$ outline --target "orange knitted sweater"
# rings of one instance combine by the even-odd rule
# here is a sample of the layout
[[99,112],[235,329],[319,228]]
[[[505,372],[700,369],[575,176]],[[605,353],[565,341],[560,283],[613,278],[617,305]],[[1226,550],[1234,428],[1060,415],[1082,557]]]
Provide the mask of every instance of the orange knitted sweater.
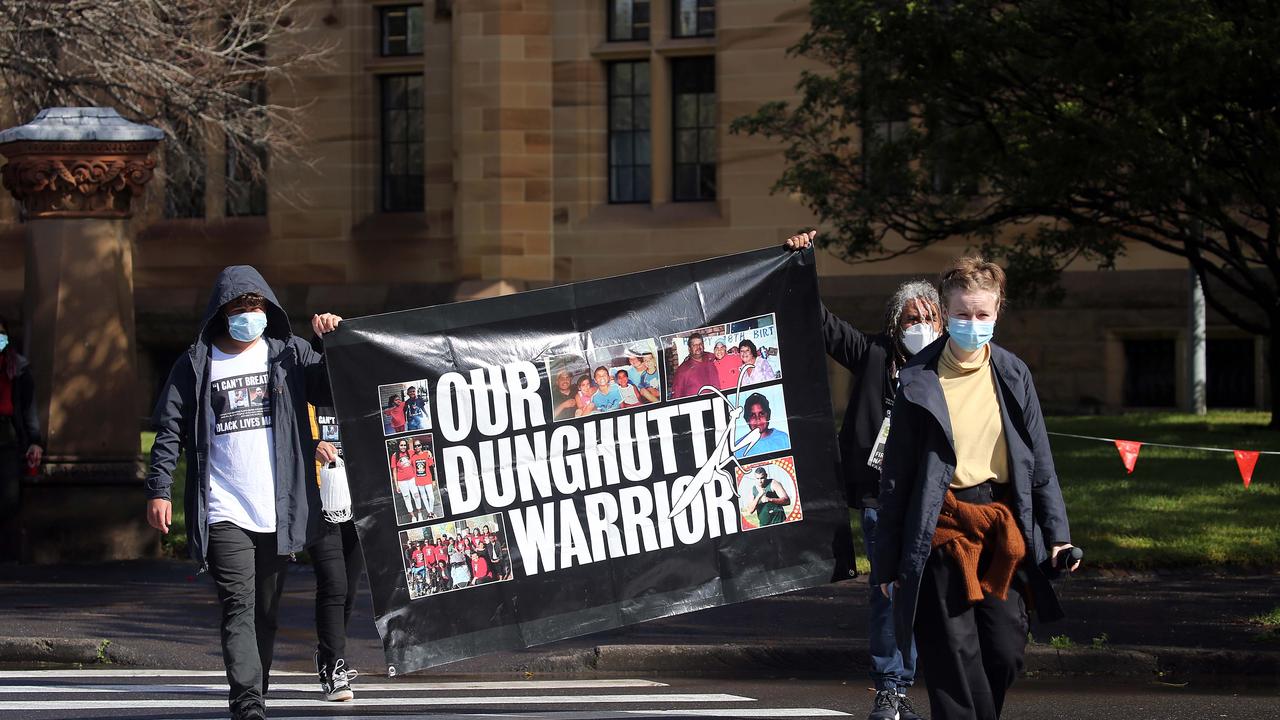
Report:
[[[933,549],[944,547],[958,564],[962,572],[968,599],[972,603],[980,602],[986,594],[992,594],[1002,600],[1006,599],[1013,576],[1026,551],[1024,542],[1012,510],[1004,503],[979,504],[960,502],[948,489],[932,542]],[[991,552],[990,561],[981,579],[978,574],[979,558],[985,548]]]

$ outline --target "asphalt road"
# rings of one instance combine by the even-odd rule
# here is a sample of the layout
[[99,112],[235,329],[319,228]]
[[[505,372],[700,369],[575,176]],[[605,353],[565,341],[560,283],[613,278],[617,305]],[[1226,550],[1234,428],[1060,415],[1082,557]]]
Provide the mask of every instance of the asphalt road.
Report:
[[[512,675],[410,677],[405,679],[361,678],[355,684],[357,699],[351,703],[323,703],[311,675],[275,676],[268,709],[272,718],[326,718],[371,719],[518,718],[530,720],[697,717],[709,718],[866,717],[872,694],[860,683],[805,680],[736,681],[661,677],[647,678],[543,678]],[[0,720],[100,720],[123,717],[145,720],[200,720],[225,717],[225,682],[215,673],[182,674],[178,671],[99,670],[95,671],[17,671],[0,674]],[[1101,717],[1182,719],[1275,717],[1280,705],[1280,690],[1244,692],[1215,686],[1175,687],[1136,683],[1111,684],[1101,680],[1024,679],[1012,691],[1003,716],[1011,720],[1092,720]],[[928,706],[923,691],[918,691],[917,703],[922,711]]]

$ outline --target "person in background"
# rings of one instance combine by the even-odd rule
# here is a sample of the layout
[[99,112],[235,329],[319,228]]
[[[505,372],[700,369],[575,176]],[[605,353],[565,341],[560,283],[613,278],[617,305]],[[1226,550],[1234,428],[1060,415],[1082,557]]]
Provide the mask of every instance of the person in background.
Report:
[[552,396],[553,418],[558,421],[574,417],[577,406],[577,399],[573,389],[572,377],[567,370],[561,370],[556,376],[556,380],[551,392]]
[[614,384],[608,368],[601,366],[594,371],[596,390],[591,399],[592,404],[598,412],[609,412],[620,408],[622,401],[621,395],[618,389]]
[[[315,620],[318,644],[314,657],[315,667],[323,695],[327,701],[346,701],[354,698],[350,682],[358,673],[346,666],[345,655],[347,630],[354,607],[360,577],[364,569],[363,556],[353,519],[334,523],[325,518],[321,538],[308,547],[316,577]],[[312,432],[316,442],[315,458],[318,473],[323,466],[334,464],[342,456],[340,436],[336,422],[336,412],[332,407],[312,408]],[[312,342],[313,349],[324,349],[318,336]],[[319,416],[333,422],[320,429]],[[327,434],[332,440],[320,439]]]
[[[657,402],[660,398],[660,385],[655,362],[651,353],[646,353],[638,349],[627,349],[627,356],[630,367],[628,374],[631,384],[635,386],[642,401],[646,403]],[[651,360],[654,363],[652,367],[648,364]]]
[[410,431],[417,430],[422,430],[426,428],[427,412],[427,406],[426,399],[419,392],[417,387],[411,385],[405,390],[407,397],[403,406],[406,419],[406,429]]
[[991,341],[1005,296],[1005,272],[997,265],[972,256],[958,258],[942,276],[940,290],[946,316],[946,339],[921,350],[902,368],[882,465],[879,520],[871,579],[886,596],[895,592],[896,637],[901,650],[907,653],[913,629],[921,668],[930,678],[927,687],[933,720],[993,720],[1000,716],[1007,691],[1023,668],[1028,622],[1028,596],[1033,596],[1036,613],[1043,623],[1061,618],[1062,611],[1045,571],[1061,566],[1071,545],[1068,520],[1033,379],[1025,363]]
[[588,376],[584,375],[579,378],[577,385],[578,389],[576,401],[577,405],[577,409],[575,412],[575,417],[580,417],[594,413],[596,409],[592,400],[595,390],[594,386],[591,380]]
[[621,400],[621,407],[624,408],[634,407],[644,403],[638,391],[637,386],[631,383],[629,372],[625,369],[616,371],[615,378],[616,382],[614,386],[618,392]]
[[[900,372],[908,360],[941,336],[942,320],[939,295],[933,285],[922,280],[903,282],[886,302],[881,332],[866,334],[821,306],[821,316],[826,352],[854,376],[838,438],[849,505],[859,510],[865,551],[874,568],[876,553],[875,539],[879,508],[880,468]],[[912,641],[906,651],[900,650],[894,632],[893,601],[872,584],[869,588],[869,640],[872,678],[877,692],[868,720],[914,720],[918,717],[907,694],[915,679],[916,651]],[[811,231],[791,237],[786,245],[796,251],[810,246],[816,233]]]
[[19,529],[16,511],[19,506],[21,475],[39,467],[43,454],[43,443],[35,403],[34,382],[27,359],[15,351],[10,336],[10,326],[5,318],[0,317],[0,561],[19,561]]

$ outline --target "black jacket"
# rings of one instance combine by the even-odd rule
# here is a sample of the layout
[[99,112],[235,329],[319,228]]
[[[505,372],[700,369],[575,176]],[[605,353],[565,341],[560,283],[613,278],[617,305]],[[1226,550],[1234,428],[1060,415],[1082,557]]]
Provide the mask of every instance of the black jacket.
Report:
[[[12,398],[14,413],[10,419],[18,442],[19,453],[25,452],[30,445],[44,446],[35,401],[34,382],[27,359],[10,348],[7,353],[10,362],[14,364],[15,374],[12,380]],[[5,362],[0,362],[0,372],[8,372]]]
[[299,551],[318,539],[322,531],[322,516],[314,456],[316,442],[311,435],[308,401],[322,406],[332,402],[323,359],[307,342],[292,334],[287,316],[268,285],[254,268],[245,265],[225,268],[216,281],[196,340],[173,366],[154,413],[153,422],[156,432],[146,484],[147,499],[169,498],[178,455],[185,448],[187,467],[185,506],[190,555],[204,564],[207,548],[207,498],[209,485],[208,454],[213,421],[209,382],[212,341],[227,329],[220,308],[231,300],[247,292],[258,292],[267,298],[268,325],[263,336],[268,345],[275,465],[275,484],[278,552],[283,555]]
[[880,472],[866,463],[888,408],[892,404],[895,391],[895,381],[892,374],[893,340],[885,334],[867,335],[833,314],[824,305],[821,309],[823,330],[827,353],[853,374],[854,378],[839,435],[839,445],[848,503],[852,508],[878,507]]
[[[950,417],[937,372],[939,357],[947,340],[946,335],[913,357],[899,373],[899,389],[881,475],[880,507],[871,582],[877,584],[900,581],[894,603],[897,638],[904,654],[909,651],[923,568],[929,555],[939,513],[954,472],[956,460]],[[1050,546],[1071,541],[1068,520],[1036,391],[1029,369],[1019,358],[993,343],[991,347],[991,366],[996,377],[1013,491],[1010,502],[1028,551],[1020,571],[1025,573],[1041,622],[1059,619],[1063,614],[1047,577]]]

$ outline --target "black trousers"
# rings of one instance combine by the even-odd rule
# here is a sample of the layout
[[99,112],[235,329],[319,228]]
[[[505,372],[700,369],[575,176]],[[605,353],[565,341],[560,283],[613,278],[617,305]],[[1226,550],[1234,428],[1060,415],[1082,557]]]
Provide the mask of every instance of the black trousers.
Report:
[[364,566],[362,554],[353,520],[337,524],[325,522],[322,538],[309,548],[316,577],[315,619],[318,642],[318,658],[320,664],[332,669],[335,661],[345,657],[346,631],[352,612],[361,574]]
[[[25,448],[20,448],[15,444],[0,441],[0,561],[19,561],[21,541],[18,520],[18,510],[21,497],[21,478],[26,465],[25,458]],[[8,423],[12,420],[6,416],[0,416],[0,423]]]
[[221,635],[223,655],[230,690],[229,701],[233,715],[246,708],[263,705],[268,686],[278,619],[278,612],[285,579],[286,556],[278,555],[276,533],[257,533],[245,530],[229,522],[218,522],[209,527],[207,557],[210,573],[215,583],[222,610]]
[[[932,720],[996,720],[1001,713],[1006,693],[1023,668],[1028,622],[1023,595],[1023,584],[1016,576],[1005,601],[989,595],[977,604],[969,605],[958,563],[939,548],[929,555],[923,574],[914,627],[919,669],[926,675]],[[980,560],[980,571],[986,567]]]

